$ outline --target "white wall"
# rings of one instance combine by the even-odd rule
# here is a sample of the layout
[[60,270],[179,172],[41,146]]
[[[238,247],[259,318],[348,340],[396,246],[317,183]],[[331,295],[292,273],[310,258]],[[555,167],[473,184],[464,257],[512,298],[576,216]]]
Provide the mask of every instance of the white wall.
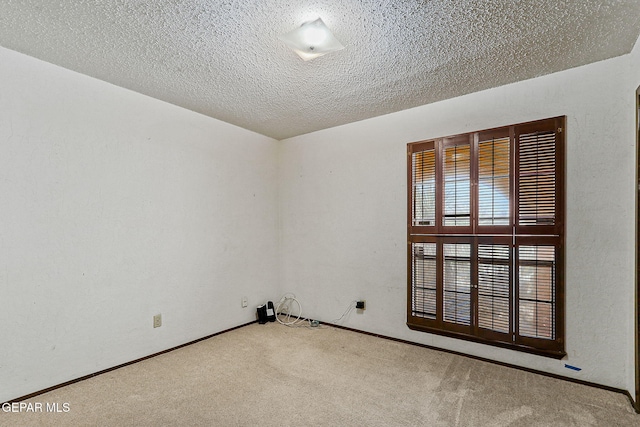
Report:
[[[367,298],[367,311],[349,315],[343,325],[633,391],[635,90],[640,84],[640,47],[631,55],[283,141],[279,149],[276,141],[49,64],[0,48],[0,327],[0,401],[4,401],[169,348],[253,320],[255,304],[291,291],[302,301],[305,316],[330,321],[339,317],[352,299]],[[406,143],[548,117],[568,115],[567,338],[568,357],[561,361],[413,331],[406,328]],[[162,312],[164,326],[153,330],[151,320],[154,314]],[[250,309],[239,307],[242,295],[249,296]],[[583,368],[579,373],[564,368],[564,362]]]
[[[605,385],[633,391],[634,207],[635,142],[634,95],[640,73],[638,48],[633,54],[571,70],[282,141],[280,155],[281,259],[283,291],[293,291],[305,307],[305,316],[327,321],[338,318],[353,299],[367,299],[367,310],[362,313],[353,312],[342,325]],[[566,331],[568,357],[562,361],[409,330],[406,325],[406,143],[550,117],[567,115],[567,174]],[[583,368],[579,373],[563,367],[565,363]]]
[[[172,347],[255,319],[255,306],[277,291],[277,141],[43,62],[0,47],[0,344],[0,402],[5,401]],[[164,326],[153,330],[151,317],[161,312]],[[250,308],[241,308],[241,296],[248,296]]]

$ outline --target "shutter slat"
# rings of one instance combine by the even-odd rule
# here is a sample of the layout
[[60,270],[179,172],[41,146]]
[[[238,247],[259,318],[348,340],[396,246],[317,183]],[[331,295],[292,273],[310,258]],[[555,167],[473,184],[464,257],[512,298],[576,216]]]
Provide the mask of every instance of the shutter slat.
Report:
[[556,225],[556,137],[555,132],[538,132],[529,134],[523,134],[518,138],[519,162],[518,185],[518,225]]
[[470,145],[466,144],[446,147],[444,150],[444,206],[443,225],[448,226],[470,226]]
[[509,225],[510,207],[509,197],[510,191],[510,137],[508,137],[478,142],[478,225]]
[[504,333],[510,333],[510,268],[511,258],[509,245],[478,244],[478,327]]
[[417,152],[412,154],[412,161],[413,167],[412,176],[413,194],[412,221],[414,226],[420,225],[435,226],[435,190],[435,169],[436,165],[435,156],[435,149],[428,149],[428,150]]
[[436,260],[436,243],[412,243],[412,311],[414,316],[419,317],[432,319],[436,319],[436,310],[437,304],[436,300],[437,290],[436,273],[437,269]]
[[547,339],[555,339],[555,270],[556,266],[555,259],[555,246],[536,246],[518,246],[519,323],[519,334],[524,336]]
[[463,325],[469,325],[471,317],[471,260],[470,255],[471,245],[467,243],[445,243],[443,246],[443,257],[444,261],[443,288],[443,320],[447,322]]

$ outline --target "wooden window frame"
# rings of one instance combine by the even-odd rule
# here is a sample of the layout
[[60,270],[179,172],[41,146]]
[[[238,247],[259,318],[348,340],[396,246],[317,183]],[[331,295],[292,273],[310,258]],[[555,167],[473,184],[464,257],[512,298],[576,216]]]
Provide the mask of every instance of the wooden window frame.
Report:
[[[407,262],[408,274],[407,325],[412,329],[526,352],[559,359],[566,355],[565,346],[564,238],[565,230],[565,152],[566,116],[541,120],[408,144],[408,179]],[[509,137],[509,216],[508,225],[479,225],[479,215],[479,143],[496,137],[504,140]],[[443,216],[445,207],[444,155],[446,148],[458,144],[468,144],[470,161],[469,189],[470,225],[445,225]],[[469,283],[459,283],[463,290],[468,287],[470,305],[467,325],[466,316],[445,322],[444,272],[446,267],[443,252],[444,245],[449,243],[466,243],[470,244]],[[505,316],[501,316],[491,329],[487,329],[486,306],[478,304],[478,300],[496,302],[503,310],[507,300],[504,295],[478,288],[480,263],[486,271],[488,259],[479,260],[478,249],[488,250],[492,245],[508,252],[508,333],[504,328]],[[435,222],[415,220],[413,154],[432,149],[435,160],[435,174],[433,181],[435,188]],[[418,252],[424,243],[435,244],[436,273],[429,276],[435,279],[435,290],[416,285],[414,293],[414,266],[426,258]],[[535,261],[535,291],[538,296],[538,270],[546,273],[541,289],[548,289],[549,296],[530,298],[522,295],[523,290],[530,290],[530,278],[521,275],[532,270],[525,267]],[[553,256],[552,260],[519,261],[520,246],[546,247]],[[435,315],[428,315],[421,311],[416,311],[415,307],[433,306],[433,301],[425,302],[426,288],[431,298],[435,294]],[[531,147],[543,153],[531,161]],[[548,207],[545,203],[553,204],[553,215],[547,220]],[[553,144],[553,159],[548,163],[550,145]],[[531,309],[535,311],[534,321],[527,320]],[[535,204],[533,221],[530,216],[532,199]],[[531,176],[535,181],[535,187],[532,194],[530,188]],[[521,144],[523,148],[523,160],[519,162]],[[535,325],[535,333],[530,334],[531,325]],[[492,263],[507,263],[490,258]],[[423,301],[417,301],[417,295],[422,295]],[[496,313],[491,310],[492,323]],[[465,271],[461,280],[467,280]]]

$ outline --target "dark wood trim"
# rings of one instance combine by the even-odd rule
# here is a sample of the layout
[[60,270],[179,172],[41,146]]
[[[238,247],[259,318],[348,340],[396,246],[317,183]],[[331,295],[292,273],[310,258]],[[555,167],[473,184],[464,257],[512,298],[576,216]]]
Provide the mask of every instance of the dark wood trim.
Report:
[[609,391],[624,394],[629,400],[631,405],[635,408],[635,403],[629,391],[622,389],[591,382],[570,377],[566,377],[561,375],[524,367],[468,354],[452,350],[446,349],[393,337],[356,329],[340,325],[324,322],[322,324],[341,329],[366,335],[414,346],[442,352],[485,362],[500,366],[506,367],[536,374],[565,381]]
[[258,322],[255,320],[250,322],[224,330],[177,346],[169,349],[165,350],[128,362],[87,375],[35,392],[4,402],[0,403],[1,406],[6,403],[20,402],[57,389],[76,383],[128,366],[167,353],[208,339],[252,324]]
[[640,413],[640,146],[640,86],[636,91],[636,111],[635,109],[636,125],[635,131],[636,137],[636,170],[635,185],[636,199],[635,204],[636,226],[636,232],[635,283],[635,320],[634,324],[635,328],[634,339],[635,367],[635,402],[634,407],[637,413]]
[[409,316],[413,311],[413,302],[414,300],[412,292],[412,279],[413,265],[412,267],[413,260],[412,256],[413,247],[412,243],[408,238],[407,245],[407,287],[406,312]]
[[[419,324],[411,319],[407,323],[408,328],[413,330],[469,341],[528,353],[560,360],[566,356],[565,350],[560,350],[549,348],[549,349],[531,346],[524,344],[485,338],[481,336],[471,335],[462,331],[458,332],[454,330],[447,330],[440,328]],[[416,319],[418,322],[423,319]]]
[[441,138],[436,140],[434,145],[436,162],[435,185],[435,194],[436,226],[432,234],[437,234],[441,233],[441,228],[443,224],[444,200],[444,151],[441,147],[443,139]]

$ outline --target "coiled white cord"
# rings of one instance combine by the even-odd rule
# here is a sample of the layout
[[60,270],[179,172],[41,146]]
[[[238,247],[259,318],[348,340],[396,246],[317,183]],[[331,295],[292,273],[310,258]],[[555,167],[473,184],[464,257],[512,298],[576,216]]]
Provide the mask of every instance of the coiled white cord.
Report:
[[[294,326],[300,323],[304,323],[304,319],[300,320],[302,313],[302,308],[300,302],[296,299],[294,294],[286,293],[276,305],[276,320],[281,324],[288,326]],[[297,315],[295,314],[296,308],[293,306],[297,306]]]
[[280,324],[290,327],[305,327],[313,329],[325,329],[326,327],[320,324],[320,322],[316,320],[306,319],[302,318],[302,309],[301,304],[294,294],[290,293],[287,293],[279,300],[275,307],[276,319]]

